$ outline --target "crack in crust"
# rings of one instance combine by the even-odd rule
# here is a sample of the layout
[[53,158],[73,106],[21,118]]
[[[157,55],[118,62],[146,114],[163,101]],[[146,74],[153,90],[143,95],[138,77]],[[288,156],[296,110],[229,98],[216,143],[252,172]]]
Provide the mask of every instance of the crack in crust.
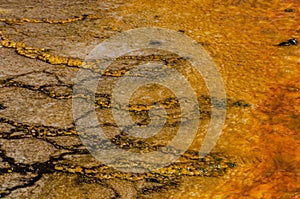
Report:
[[[90,154],[87,150],[82,148],[83,145],[62,146],[50,138],[65,136],[72,136],[77,137],[80,133],[76,131],[74,127],[64,129],[50,126],[36,125],[36,126],[18,122],[5,118],[0,118],[0,124],[10,124],[13,128],[8,132],[4,132],[0,134],[0,138],[5,140],[29,138],[41,139],[59,149],[68,150],[57,157],[50,157],[50,161],[31,164],[19,164],[12,158],[7,156],[4,150],[0,150],[0,156],[4,162],[6,162],[11,166],[8,168],[0,168],[0,173],[34,173],[38,175],[27,183],[21,186],[16,186],[10,189],[0,190],[0,198],[8,195],[15,189],[32,186],[46,174],[52,174],[57,172],[69,174],[76,174],[80,183],[101,183],[113,190],[117,198],[121,195],[104,180],[115,179],[119,179],[127,181],[138,181],[145,180],[152,183],[160,184],[138,190],[138,195],[165,190],[176,187],[181,176],[197,176],[216,177],[223,176],[228,169],[233,169],[236,165],[234,159],[223,154],[210,154],[203,158],[199,158],[198,153],[193,151],[186,151],[182,156],[183,161],[174,163],[167,166],[148,173],[140,174],[133,174],[120,172],[101,164],[97,166],[90,167],[86,167],[66,162],[64,156],[74,154],[79,155]],[[83,68],[95,71],[104,76],[115,77],[121,77],[129,71],[128,67],[115,70],[110,69],[103,71],[98,70],[94,62],[90,62],[86,63],[81,59],[50,54],[47,49],[31,47],[21,42],[15,42],[9,39],[0,31],[0,45],[4,47],[14,49],[17,54],[24,57],[39,60],[54,65],[64,65],[68,67]],[[13,78],[9,78],[0,82],[5,87],[14,87],[28,89],[35,92],[39,92],[51,98],[58,100],[66,100],[75,97],[83,98],[90,101],[92,99],[88,96],[65,94],[60,95],[50,91],[46,87],[53,86],[65,86],[71,89],[73,85],[65,85],[61,82],[56,85],[34,86],[17,81]],[[151,145],[138,139],[129,138],[123,131],[120,135],[114,136],[111,140],[115,145],[126,150],[136,148],[142,151],[155,150],[162,146],[156,145]],[[21,23],[38,23],[61,24],[76,22],[88,19],[100,19],[99,15],[83,15],[72,18],[59,20],[45,19],[30,19],[26,18],[16,19],[0,19],[0,21],[9,25]],[[187,60],[182,58],[174,57],[174,55],[150,55],[146,56],[126,56],[118,57],[115,61],[131,60],[140,62],[147,61],[157,61],[164,62],[166,66],[171,67],[182,63]],[[104,94],[95,94],[96,100],[92,103],[95,103],[99,109],[111,108],[111,96]],[[136,115],[146,116],[152,104],[136,104],[128,107],[130,111]],[[157,102],[166,109],[174,109],[178,108],[178,100],[171,98]],[[232,102],[230,106],[247,106],[245,102],[239,101],[237,102]],[[201,96],[204,106],[210,100],[207,96]],[[138,166],[147,167],[147,163],[139,163],[130,166]],[[200,115],[210,116],[210,111],[205,111]],[[20,131],[26,133],[22,135],[15,135],[12,133]],[[115,126],[115,124],[104,123],[105,126]],[[147,124],[147,119],[140,124]],[[177,153],[176,149],[172,149],[174,153]],[[170,116],[174,121],[174,115]],[[124,163],[120,162],[121,167]],[[180,117],[180,113],[176,116]]]
[[58,20],[48,19],[47,18],[41,19],[26,18],[10,19],[0,18],[0,22],[2,22],[6,23],[10,25],[12,24],[25,23],[41,23],[58,24],[63,24],[75,22],[80,21],[82,21],[86,19],[100,19],[102,18],[98,15],[94,15],[90,14],[91,15],[84,14],[83,15],[77,16],[73,17],[75,18],[70,18]]
[[[139,181],[144,180],[151,182],[159,183],[159,186],[154,186],[151,188],[144,188],[139,192],[144,194],[154,192],[163,189],[173,188],[176,184],[175,182],[182,176],[199,176],[214,177],[223,176],[227,170],[235,167],[235,163],[232,158],[222,154],[210,154],[204,158],[200,158],[197,152],[191,151],[187,151],[182,155],[183,161],[171,164],[163,168],[158,169],[148,173],[138,174],[131,174],[117,171],[105,165],[101,164],[97,166],[88,167],[72,163],[66,162],[64,155],[79,155],[90,154],[86,149],[80,149],[82,145],[66,147],[62,147],[54,141],[47,138],[53,137],[71,135],[75,136],[79,134],[73,128],[63,129],[47,126],[34,126],[17,122],[3,118],[0,118],[0,123],[5,123],[15,127],[14,129],[1,135],[2,139],[21,139],[31,137],[41,139],[53,145],[55,148],[69,150],[66,152],[62,153],[57,157],[50,157],[50,160],[46,162],[39,162],[32,164],[16,163],[14,159],[6,155],[5,151],[0,150],[0,157],[5,161],[9,163],[9,168],[1,168],[0,173],[34,173],[38,175],[28,183],[14,188],[1,191],[0,195],[3,196],[7,195],[12,191],[18,188],[23,187],[33,186],[35,182],[42,178],[43,174],[59,172],[67,174],[75,174],[84,178],[90,179],[93,181],[98,181],[105,182],[105,180],[114,179],[119,179],[127,181]],[[116,145],[122,148],[122,145],[127,145],[131,148],[135,147],[144,148],[143,143],[137,142],[133,142],[125,136],[121,139],[116,137],[111,139]],[[21,131],[27,132],[25,136],[11,136],[12,132]],[[141,162],[131,166],[147,167],[147,163]],[[119,164],[127,167],[128,165],[120,160]],[[157,148],[159,146],[154,146],[148,145],[147,147]],[[173,153],[177,153],[175,148]]]

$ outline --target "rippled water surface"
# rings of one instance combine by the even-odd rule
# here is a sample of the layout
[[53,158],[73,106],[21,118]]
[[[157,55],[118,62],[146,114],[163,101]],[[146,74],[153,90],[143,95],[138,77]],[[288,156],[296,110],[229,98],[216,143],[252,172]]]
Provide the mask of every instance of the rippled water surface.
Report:
[[[287,198],[300,198],[300,44],[288,42],[292,37],[300,42],[300,2],[296,0],[282,0],[264,1],[260,0],[168,1],[141,0],[124,2],[91,0],[62,2],[56,1],[4,1],[0,6],[0,23],[1,39],[0,58],[0,147],[0,195],[7,198],[180,198],[255,198],[260,199]],[[214,61],[223,79],[227,97],[227,113],[222,135],[206,160],[194,159],[192,165],[212,175],[179,174],[177,170],[189,168],[190,156],[186,155],[171,167],[159,170],[157,175],[143,175],[131,177],[123,173],[108,170],[90,155],[80,141],[74,126],[71,100],[73,81],[85,56],[100,42],[120,32],[141,27],[160,27],[180,32],[198,42],[207,51]],[[131,115],[134,121],[146,126],[149,122],[147,108],[154,101],[162,102],[171,118],[161,133],[141,144],[137,141],[129,141],[125,135],[117,137],[109,109],[111,105],[107,93],[110,89],[121,70],[151,61],[172,66],[185,75],[192,85],[197,88],[197,98],[200,102],[201,122],[197,135],[188,151],[199,151],[209,120],[210,112],[208,92],[202,79],[196,77],[196,73],[187,62],[168,52],[145,51],[133,53],[118,60],[112,65],[112,72],[105,73],[107,77],[98,84],[96,99],[98,119],[114,142],[130,151],[139,149],[147,151],[155,151],[155,145],[165,145],[176,133],[179,114],[174,94],[168,89],[153,85],[148,85],[142,90],[137,90],[131,99]],[[74,16],[86,16],[72,22],[56,23],[44,19],[59,20],[74,18]],[[222,158],[226,169],[219,172],[218,165],[223,168]],[[150,56],[154,53],[161,54],[156,57]],[[41,21],[32,21],[23,19],[36,19]]]

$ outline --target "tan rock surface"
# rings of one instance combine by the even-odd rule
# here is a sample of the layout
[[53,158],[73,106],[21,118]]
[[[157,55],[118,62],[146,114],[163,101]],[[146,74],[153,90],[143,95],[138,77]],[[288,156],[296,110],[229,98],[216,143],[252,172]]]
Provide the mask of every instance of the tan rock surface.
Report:
[[[144,0],[129,1],[107,0],[72,0],[68,1],[48,0],[1,1],[0,8],[0,187],[0,197],[17,199],[80,198],[255,198],[300,198],[299,175],[300,166],[299,110],[300,88],[299,45],[277,46],[281,43],[293,37],[300,41],[299,10],[299,1],[267,1],[259,0],[207,1],[203,0],[191,1],[166,1]],[[96,96],[96,110],[99,122],[107,135],[119,147],[129,151],[153,151],[166,144],[177,132],[180,113],[177,100],[165,91],[160,91],[167,94],[158,101],[150,101],[161,96],[156,93],[151,96],[150,91],[159,89],[150,87],[143,91],[134,93],[137,100],[133,100],[130,112],[133,119],[143,125],[149,123],[149,103],[161,103],[169,113],[168,128],[160,134],[143,142],[120,132],[111,115],[111,91],[113,84],[129,70],[140,64],[151,62],[162,63],[167,67],[174,67],[186,75],[197,91],[201,112],[201,124],[197,135],[188,152],[176,162],[162,169],[144,174],[130,174],[117,171],[104,165],[100,160],[96,160],[82,143],[75,128],[72,110],[72,96],[74,80],[84,59],[96,45],[120,32],[135,28],[152,26],[172,29],[190,37],[203,46],[213,59],[223,79],[228,100],[226,120],[221,137],[211,153],[204,159],[199,158],[197,153],[203,140],[211,113],[207,90],[204,83],[189,67],[186,61],[164,52],[145,51],[132,53],[117,60],[108,71],[103,72],[104,78],[100,81]],[[154,53],[162,54],[155,58]],[[93,147],[93,139],[89,147]]]

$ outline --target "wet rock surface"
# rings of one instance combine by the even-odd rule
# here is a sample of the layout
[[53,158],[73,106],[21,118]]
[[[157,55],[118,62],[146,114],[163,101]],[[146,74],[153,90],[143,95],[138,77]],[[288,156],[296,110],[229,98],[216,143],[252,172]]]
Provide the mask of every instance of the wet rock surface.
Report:
[[32,164],[36,162],[45,162],[49,160],[51,156],[52,156],[58,151],[52,145],[44,141],[36,139],[28,138],[23,138],[25,139],[7,140],[1,140],[1,150],[5,152],[7,156],[14,159],[15,163]]
[[[245,197],[260,198],[299,198],[299,188],[297,184],[299,171],[299,135],[299,108],[298,104],[299,87],[297,83],[299,71],[298,63],[299,45],[286,45],[283,49],[273,45],[282,42],[288,31],[291,38],[300,36],[294,29],[298,11],[288,13],[284,11],[285,7],[298,2],[290,2],[290,4],[266,3],[262,1],[202,2],[164,2],[132,1],[128,2],[91,0],[87,1],[12,1],[0,3],[0,186],[0,197],[7,198],[183,198],[241,198]],[[72,113],[73,81],[82,65],[85,57],[95,46],[105,39],[125,30],[145,26],[158,26],[177,30],[191,37],[204,46],[214,59],[224,79],[228,99],[227,116],[223,134],[213,151],[204,158],[200,158],[196,152],[201,145],[211,113],[211,105],[205,84],[201,78],[197,79],[186,60],[169,53],[146,51],[140,54],[134,53],[118,58],[108,71],[101,71],[105,79],[100,82],[95,95],[95,105],[99,122],[112,142],[124,150],[148,152],[156,150],[167,144],[176,133],[179,123],[180,112],[178,102],[173,95],[164,90],[169,95],[163,96],[153,95],[154,101],[142,99],[153,87],[134,94],[137,100],[133,101],[129,109],[132,118],[141,125],[147,125],[149,121],[149,107],[157,102],[168,111],[167,129],[157,136],[143,140],[129,136],[126,132],[130,127],[121,132],[114,122],[109,109],[116,108],[111,102],[111,91],[113,83],[137,65],[153,62],[177,69],[186,75],[190,81],[196,84],[201,113],[201,124],[194,142],[189,149],[178,161],[158,170],[143,174],[129,174],[112,169],[93,157],[81,141],[75,127]],[[191,112],[185,120],[194,118]],[[293,20],[288,20],[288,15],[293,15]],[[279,24],[279,29],[271,24]]]

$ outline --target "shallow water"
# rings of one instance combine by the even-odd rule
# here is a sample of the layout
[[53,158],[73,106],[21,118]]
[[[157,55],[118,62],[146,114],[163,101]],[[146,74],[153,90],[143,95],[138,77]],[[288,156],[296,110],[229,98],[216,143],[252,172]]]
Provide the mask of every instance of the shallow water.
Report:
[[[105,198],[255,198],[300,198],[300,142],[300,45],[277,46],[278,44],[293,38],[300,40],[300,1],[262,1],[258,0],[216,1],[148,1],[139,0],[126,2],[106,1],[74,1],[63,7],[57,2],[51,1],[42,3],[33,1],[18,5],[10,1],[0,5],[0,32],[11,41],[20,42],[36,49],[31,51],[24,47],[18,48],[1,38],[1,72],[0,77],[1,149],[0,168],[1,194],[7,198],[99,198],[99,194]],[[81,60],[99,43],[117,33],[136,28],[154,26],[178,31],[200,43],[213,59],[223,79],[227,98],[227,114],[222,134],[211,153],[234,165],[221,174],[210,170],[212,176],[194,175],[170,175],[171,167],[157,172],[171,178],[169,182],[161,181],[159,177],[148,175],[135,176],[137,180],[132,180],[124,174],[108,172],[109,179],[100,173],[104,167],[86,152],[74,129],[71,100],[73,80],[77,73],[76,62],[64,62],[58,57],[69,57]],[[134,150],[155,150],[150,146],[165,145],[178,129],[176,117],[180,116],[176,107],[176,100],[169,102],[166,97],[175,97],[168,89],[150,86],[134,93],[134,97],[131,115],[135,121],[145,124],[149,123],[147,115],[140,105],[149,105],[154,100],[162,101],[165,107],[173,107],[166,112],[173,117],[169,122],[170,127],[156,136],[147,140],[148,145],[136,146]],[[209,121],[210,111],[209,104],[203,96],[208,96],[203,79],[194,77],[195,72],[175,57],[178,61],[172,66],[187,76],[192,85],[197,87],[197,97],[203,112],[198,133],[189,149],[191,151],[199,151]],[[110,107],[109,98],[103,94],[110,90],[116,74],[108,71],[108,78],[103,80],[97,90],[100,94],[96,96],[100,107],[97,111],[99,123],[111,122],[111,113],[102,107]],[[62,24],[27,22],[8,22],[4,19],[27,18],[41,19],[46,18],[60,20],[83,14],[95,14],[98,18]],[[152,51],[143,53],[144,58],[139,58],[139,54],[117,60],[111,69],[134,66],[148,61],[164,63],[161,58],[146,57]],[[52,59],[39,56],[40,48],[50,49],[45,53],[59,56]],[[104,125],[106,133],[111,137],[116,136],[115,126]],[[189,158],[183,157],[174,167],[185,168]],[[207,160],[200,165],[209,168],[210,155]],[[118,141],[120,145],[127,140],[121,136]],[[168,57],[172,60],[175,56],[162,53],[163,57]],[[219,164],[213,157],[212,166]],[[127,150],[133,150],[130,145]]]

